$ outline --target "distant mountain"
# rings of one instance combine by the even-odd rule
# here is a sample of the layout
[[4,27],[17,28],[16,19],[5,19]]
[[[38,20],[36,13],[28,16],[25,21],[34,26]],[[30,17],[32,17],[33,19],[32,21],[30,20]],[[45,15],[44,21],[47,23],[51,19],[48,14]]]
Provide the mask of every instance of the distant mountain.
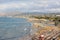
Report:
[[48,13],[36,12],[21,12],[17,11],[13,11],[11,12],[0,12],[0,16],[25,16],[29,15],[27,16],[32,15],[60,15],[60,13]]
[[18,11],[15,11],[11,12],[0,12],[0,16],[13,16],[19,14],[20,14],[22,13]]
[[21,15],[25,16],[29,15],[27,16],[32,15],[39,15],[37,16],[42,15],[60,15],[60,13],[47,13],[35,12],[32,12],[28,13],[22,13],[14,15],[15,16],[23,16]]
[[6,15],[9,16],[13,16],[19,14],[21,14],[21,12],[14,11],[16,12],[7,12]]

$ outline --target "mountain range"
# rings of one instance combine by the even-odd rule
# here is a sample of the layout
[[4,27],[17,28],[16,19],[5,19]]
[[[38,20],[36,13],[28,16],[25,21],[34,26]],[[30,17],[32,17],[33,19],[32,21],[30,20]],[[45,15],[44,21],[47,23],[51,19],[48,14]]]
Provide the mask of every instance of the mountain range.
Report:
[[0,16],[23,16],[21,15],[25,16],[34,15],[60,15],[60,13],[48,13],[36,12],[21,12],[17,11],[13,11],[11,12],[0,12]]

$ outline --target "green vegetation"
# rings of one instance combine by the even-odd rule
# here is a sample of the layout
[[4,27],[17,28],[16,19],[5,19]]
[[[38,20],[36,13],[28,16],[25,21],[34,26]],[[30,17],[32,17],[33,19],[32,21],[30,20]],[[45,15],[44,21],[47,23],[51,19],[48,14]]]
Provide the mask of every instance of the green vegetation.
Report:
[[51,16],[49,17],[45,15],[43,16],[30,16],[37,19],[45,19],[55,22],[55,26],[57,26],[60,22],[60,17],[58,17],[55,15],[56,16]]

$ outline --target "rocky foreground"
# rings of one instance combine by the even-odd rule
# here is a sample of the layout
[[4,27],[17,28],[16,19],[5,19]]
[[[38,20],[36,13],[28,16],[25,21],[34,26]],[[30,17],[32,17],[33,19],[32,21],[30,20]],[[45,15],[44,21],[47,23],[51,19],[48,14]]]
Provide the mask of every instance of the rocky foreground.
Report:
[[[46,36],[50,35],[51,36],[55,34],[55,33],[60,32],[60,29],[56,27],[46,27],[41,30],[39,30],[33,35],[27,35],[21,38],[18,39],[21,40],[39,40],[39,36],[41,35],[45,35],[43,36],[49,38]],[[57,39],[60,40],[60,37],[58,35]],[[52,35],[51,34],[52,32]]]

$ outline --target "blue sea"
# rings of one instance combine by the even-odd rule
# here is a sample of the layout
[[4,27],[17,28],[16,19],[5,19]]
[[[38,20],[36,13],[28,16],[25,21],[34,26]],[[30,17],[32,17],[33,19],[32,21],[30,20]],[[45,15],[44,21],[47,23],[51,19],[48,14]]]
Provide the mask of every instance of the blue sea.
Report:
[[0,40],[17,40],[19,38],[24,36],[25,35],[29,34],[30,32],[31,27],[31,23],[27,21],[27,19],[22,18],[18,18],[6,17],[0,17]]

